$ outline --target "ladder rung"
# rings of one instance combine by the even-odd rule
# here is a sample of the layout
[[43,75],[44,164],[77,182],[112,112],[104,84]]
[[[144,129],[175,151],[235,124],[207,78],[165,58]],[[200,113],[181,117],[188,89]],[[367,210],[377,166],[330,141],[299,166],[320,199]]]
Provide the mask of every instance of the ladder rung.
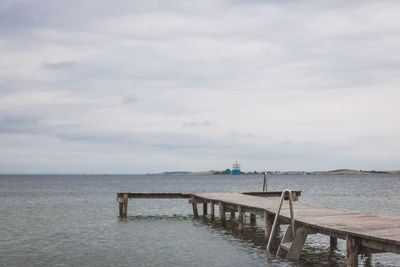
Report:
[[292,243],[293,242],[285,242],[287,243],[282,243],[280,244],[280,248],[281,248],[286,251],[289,251],[290,247],[291,249]]

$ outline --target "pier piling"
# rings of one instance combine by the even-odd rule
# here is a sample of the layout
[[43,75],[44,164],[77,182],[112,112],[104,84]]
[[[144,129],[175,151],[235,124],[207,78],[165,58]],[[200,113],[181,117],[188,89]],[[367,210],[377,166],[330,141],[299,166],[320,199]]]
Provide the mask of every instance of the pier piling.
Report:
[[193,213],[194,218],[197,218],[198,216],[198,214],[197,203],[192,203]]
[[243,210],[241,206],[239,204],[238,209],[238,214],[239,228],[238,226],[240,234],[242,231],[243,233],[243,220],[244,222],[243,215]]
[[347,261],[347,267],[357,267],[358,265],[358,253],[360,248],[359,243],[357,239],[351,236],[346,236],[346,241]]
[[220,216],[221,224],[224,228],[226,225],[225,209],[225,206],[223,202],[219,202],[219,210]]
[[203,203],[203,216],[206,216],[207,214],[207,203]]
[[210,211],[211,209],[210,213],[210,217],[211,221],[214,221],[215,217],[214,202],[215,201],[211,201],[210,204]]
[[250,224],[252,225],[256,225],[256,214],[254,213],[250,213]]
[[330,236],[330,245],[331,249],[336,249],[337,247],[337,238],[335,237]]

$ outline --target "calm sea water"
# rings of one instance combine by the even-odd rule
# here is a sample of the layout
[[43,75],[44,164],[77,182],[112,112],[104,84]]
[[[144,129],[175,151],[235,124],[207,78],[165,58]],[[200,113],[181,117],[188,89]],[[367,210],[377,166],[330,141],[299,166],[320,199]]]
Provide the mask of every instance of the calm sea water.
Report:
[[[142,192],[221,192],[260,191],[262,187],[263,177],[259,175],[249,175],[233,176],[229,175],[209,176],[166,175],[100,175],[80,176],[76,175],[16,176],[2,175],[0,179],[0,266],[7,266],[345,266],[345,241],[339,240],[338,250],[330,250],[329,245],[329,237],[321,235],[309,235],[300,261],[292,262],[277,258],[267,261],[263,233],[263,219],[258,217],[257,226],[245,225],[244,234],[237,233],[237,220],[228,220],[228,227],[224,229],[219,226],[218,220],[212,223],[206,218],[193,219],[191,207],[185,199],[163,199],[129,200],[127,219],[118,218],[118,206],[116,200],[116,193],[121,191]],[[378,175],[346,176],[342,175],[328,176],[269,176],[269,190],[298,189],[303,191],[300,201],[319,205],[344,208],[376,214],[400,216],[400,176]],[[359,261],[361,266],[400,266],[400,256],[395,254],[373,254],[372,259]]]

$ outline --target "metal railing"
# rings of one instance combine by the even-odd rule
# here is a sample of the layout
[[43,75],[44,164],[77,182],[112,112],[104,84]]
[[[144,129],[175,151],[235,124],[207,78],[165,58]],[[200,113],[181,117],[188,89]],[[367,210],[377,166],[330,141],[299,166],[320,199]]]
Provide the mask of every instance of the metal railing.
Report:
[[291,222],[292,238],[295,238],[294,217],[293,205],[292,202],[293,202],[292,198],[292,194],[291,190],[287,189],[286,189],[282,191],[282,192],[280,200],[279,208],[275,216],[273,224],[267,245],[267,258],[270,259],[271,257],[270,252],[270,248],[274,234],[275,234],[276,227],[278,222],[278,219],[285,196],[286,193],[290,194],[289,195],[289,204],[290,210]]

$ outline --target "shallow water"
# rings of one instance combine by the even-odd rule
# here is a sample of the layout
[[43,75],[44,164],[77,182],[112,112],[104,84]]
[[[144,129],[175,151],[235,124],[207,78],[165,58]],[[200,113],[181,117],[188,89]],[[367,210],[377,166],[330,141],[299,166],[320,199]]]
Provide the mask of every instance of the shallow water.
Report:
[[[345,241],[339,240],[338,250],[330,250],[329,245],[329,237],[322,235],[309,235],[300,262],[291,262],[278,258],[266,260],[262,217],[257,219],[257,226],[245,225],[244,234],[237,233],[237,220],[228,220],[228,228],[220,228],[218,220],[212,223],[206,218],[193,219],[191,207],[185,199],[144,199],[130,200],[128,206],[128,218],[118,218],[118,206],[116,200],[116,192],[124,191],[139,192],[188,192],[259,191],[262,187],[263,177],[259,175],[243,175],[239,176],[223,175],[214,176],[160,175],[100,175],[80,176],[76,175],[16,176],[2,175],[0,181],[0,266],[9,266],[191,266],[343,266],[345,262]],[[319,176],[269,176],[268,190],[280,190],[287,188],[303,190],[300,202],[336,207],[377,214],[400,216],[400,203],[398,199],[398,193],[400,189],[400,176],[380,175],[333,175]],[[359,260],[360,266],[399,266],[400,256],[395,254],[373,254],[371,261]]]

